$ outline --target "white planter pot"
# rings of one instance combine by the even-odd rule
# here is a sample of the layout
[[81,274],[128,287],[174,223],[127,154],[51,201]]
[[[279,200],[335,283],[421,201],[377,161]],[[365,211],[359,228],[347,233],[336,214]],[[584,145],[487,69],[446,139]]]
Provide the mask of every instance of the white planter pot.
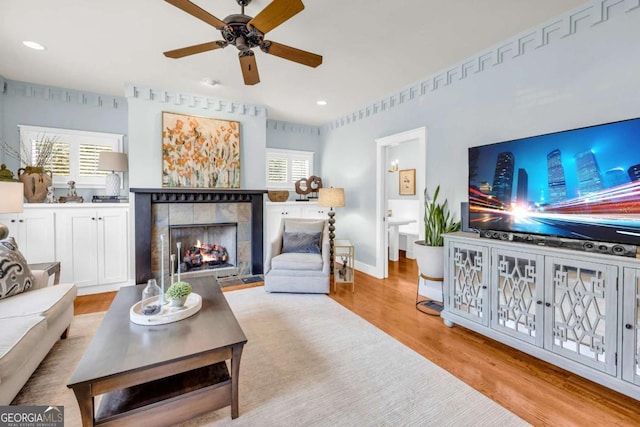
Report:
[[433,300],[442,302],[442,281],[444,273],[444,247],[425,246],[421,241],[414,242],[414,253],[418,264],[419,274],[419,284],[418,293]]

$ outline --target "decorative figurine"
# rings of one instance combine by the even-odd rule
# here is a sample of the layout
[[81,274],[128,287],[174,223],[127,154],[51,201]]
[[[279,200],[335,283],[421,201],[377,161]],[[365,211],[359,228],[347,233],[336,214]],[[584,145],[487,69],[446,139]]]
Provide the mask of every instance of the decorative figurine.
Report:
[[45,201],[45,203],[57,203],[57,201],[54,192],[55,188],[53,186],[49,186],[48,188],[47,186],[47,193]]
[[68,203],[72,202],[83,203],[83,197],[77,195],[75,184],[75,181],[68,181],[68,192],[67,196],[60,196],[59,201],[61,203]]
[[341,257],[342,261],[342,267],[338,270],[339,278],[344,279],[342,280],[347,280],[347,261],[348,261],[347,257],[343,256]]
[[77,197],[77,194],[75,185],[75,181],[68,181],[68,198],[72,198]]

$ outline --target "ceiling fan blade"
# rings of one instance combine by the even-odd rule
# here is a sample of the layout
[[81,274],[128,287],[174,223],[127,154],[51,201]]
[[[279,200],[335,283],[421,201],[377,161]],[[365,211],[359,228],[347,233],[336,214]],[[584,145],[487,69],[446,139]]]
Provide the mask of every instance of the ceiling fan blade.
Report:
[[269,5],[264,8],[261,12],[248,22],[247,26],[251,25],[264,34],[270,31],[303,10],[304,6],[301,0],[273,0]]
[[203,21],[220,30],[228,25],[223,21],[219,19],[203,9],[188,0],[164,0],[173,5],[187,13]]
[[224,41],[214,41],[182,48],[164,52],[164,55],[169,58],[180,58],[191,55],[204,52],[226,47],[228,43]]
[[312,67],[316,67],[322,64],[323,57],[319,55],[271,41],[264,41],[260,46],[261,50],[267,53],[295,62]]
[[244,81],[246,85],[254,85],[260,82],[259,75],[256,63],[255,56],[253,52],[249,50],[249,51],[239,53],[239,57]]

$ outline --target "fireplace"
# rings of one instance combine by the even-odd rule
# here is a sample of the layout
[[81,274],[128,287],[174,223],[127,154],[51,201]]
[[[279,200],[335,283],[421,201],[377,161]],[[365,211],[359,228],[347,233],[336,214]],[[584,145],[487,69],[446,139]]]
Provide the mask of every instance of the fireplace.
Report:
[[[212,269],[213,274],[227,275],[231,274],[246,275],[263,274],[263,196],[266,190],[145,189],[132,188],[130,191],[134,194],[135,248],[135,271],[136,283],[144,283],[151,278],[159,278],[161,274],[161,235],[165,243],[164,276],[168,277],[170,268],[170,254],[177,255],[176,238],[171,234],[182,233],[190,227],[202,232],[202,227],[221,228],[217,231],[208,230],[209,234],[199,238],[201,245],[216,245],[225,247],[232,267],[226,266]],[[224,237],[225,242],[215,242],[217,233],[222,231],[227,232],[229,228],[234,228],[235,238]],[[189,240],[181,240],[181,253],[197,245],[198,237],[194,243],[189,236]],[[214,248],[204,248],[209,252]]]
[[175,225],[170,227],[169,238],[171,253],[177,253],[176,262],[170,262],[170,267],[175,274],[178,270],[183,274],[187,275],[191,273],[213,270],[217,273],[223,273],[227,275],[237,274],[237,223],[215,223],[211,224]]

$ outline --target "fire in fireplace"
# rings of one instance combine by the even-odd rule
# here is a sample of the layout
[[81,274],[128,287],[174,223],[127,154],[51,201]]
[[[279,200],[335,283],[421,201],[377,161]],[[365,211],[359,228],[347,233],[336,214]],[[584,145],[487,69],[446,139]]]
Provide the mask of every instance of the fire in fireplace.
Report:
[[177,261],[174,267],[174,273],[178,271],[185,273],[206,270],[235,269],[237,256],[237,223],[214,223],[212,224],[182,225],[170,226],[170,238],[172,250],[177,252]]
[[211,244],[207,243],[202,243],[198,239],[196,244],[186,249],[183,256],[182,261],[186,267],[186,271],[202,268],[204,266],[212,267],[217,266],[221,267],[226,266],[233,266],[228,263],[229,255],[226,248],[216,243]]

